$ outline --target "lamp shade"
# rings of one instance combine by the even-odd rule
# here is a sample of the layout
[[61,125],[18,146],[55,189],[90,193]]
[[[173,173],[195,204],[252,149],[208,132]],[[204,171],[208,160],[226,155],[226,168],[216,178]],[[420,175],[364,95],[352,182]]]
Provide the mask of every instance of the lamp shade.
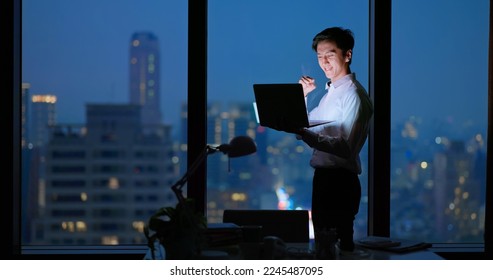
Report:
[[218,147],[218,150],[226,154],[231,158],[245,156],[256,152],[257,148],[255,143],[251,137],[245,136],[237,136],[232,139],[228,144],[223,144]]

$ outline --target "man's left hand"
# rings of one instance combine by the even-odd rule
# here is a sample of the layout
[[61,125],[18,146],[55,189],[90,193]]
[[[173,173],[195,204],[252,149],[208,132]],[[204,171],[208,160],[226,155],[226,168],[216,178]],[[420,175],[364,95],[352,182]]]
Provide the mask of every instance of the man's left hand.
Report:
[[301,134],[305,128],[297,126],[290,122],[285,119],[279,119],[277,122],[277,123],[276,127],[272,127],[275,129],[280,131],[289,132],[287,133]]

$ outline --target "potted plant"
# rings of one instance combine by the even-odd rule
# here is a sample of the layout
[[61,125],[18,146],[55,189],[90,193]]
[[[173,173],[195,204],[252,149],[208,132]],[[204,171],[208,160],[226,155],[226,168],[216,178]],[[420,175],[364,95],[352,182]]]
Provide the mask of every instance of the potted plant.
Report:
[[195,211],[193,202],[190,198],[177,203],[176,207],[163,207],[156,211],[149,219],[148,224],[144,227],[144,232],[148,242],[147,244],[152,255],[152,259],[156,259],[155,252],[159,249],[155,247],[161,245],[164,247],[166,259],[196,259],[199,255],[205,243],[205,231],[207,227],[206,219],[203,214]]

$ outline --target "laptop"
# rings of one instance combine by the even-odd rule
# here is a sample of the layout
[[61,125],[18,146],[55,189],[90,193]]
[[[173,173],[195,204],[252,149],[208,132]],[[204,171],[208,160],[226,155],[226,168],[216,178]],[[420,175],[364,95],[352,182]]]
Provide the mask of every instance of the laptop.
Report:
[[253,88],[255,96],[255,101],[253,104],[257,120],[258,123],[262,126],[277,129],[277,125],[281,119],[286,123],[292,124],[295,127],[312,127],[331,122],[329,121],[309,121],[303,91],[302,85],[298,83],[286,83],[282,84],[254,84]]

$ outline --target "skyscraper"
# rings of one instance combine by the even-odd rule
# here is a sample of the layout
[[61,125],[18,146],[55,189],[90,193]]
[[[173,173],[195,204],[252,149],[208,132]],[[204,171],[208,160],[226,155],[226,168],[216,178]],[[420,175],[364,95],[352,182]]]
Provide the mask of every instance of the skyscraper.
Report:
[[86,125],[58,124],[54,127],[50,140],[46,145],[45,176],[39,192],[42,199],[32,231],[31,244],[72,245],[96,245],[145,244],[144,224],[155,211],[164,206],[173,205],[177,202],[171,188],[167,188],[174,180],[173,165],[171,159],[170,126],[152,126],[159,131],[150,132],[144,130],[141,124],[140,105],[125,104],[86,104]]
[[33,145],[38,147],[43,146],[47,144],[49,140],[50,128],[56,124],[56,107],[57,97],[52,94],[36,94],[31,97],[31,112],[32,116],[31,121],[31,129],[29,133],[30,141]]
[[153,34],[149,32],[137,32],[132,35],[130,43],[130,104],[142,105],[142,123],[145,125],[155,125],[161,123],[160,98],[160,66],[159,43],[157,37]]

